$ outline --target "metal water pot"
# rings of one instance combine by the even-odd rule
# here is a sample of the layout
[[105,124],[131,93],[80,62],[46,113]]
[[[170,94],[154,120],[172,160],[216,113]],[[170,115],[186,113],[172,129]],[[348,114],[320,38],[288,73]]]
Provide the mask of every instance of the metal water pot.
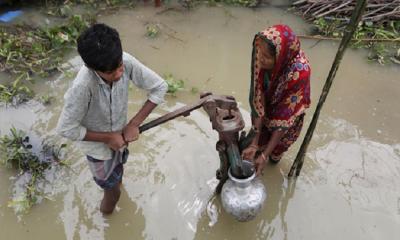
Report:
[[256,178],[255,171],[253,164],[249,161],[243,160],[242,165],[243,171],[245,178],[240,179],[233,176],[230,168],[228,172],[229,178],[223,186],[222,188],[221,197],[223,207],[225,211],[231,214],[239,221],[249,221],[255,218],[262,208],[267,195],[266,190],[264,186],[260,180]]

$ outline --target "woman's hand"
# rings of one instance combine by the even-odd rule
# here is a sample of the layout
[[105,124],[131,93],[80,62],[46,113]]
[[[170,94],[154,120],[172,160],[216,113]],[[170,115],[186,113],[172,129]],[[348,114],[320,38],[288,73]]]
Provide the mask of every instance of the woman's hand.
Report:
[[246,160],[253,161],[256,153],[258,150],[258,146],[252,144],[247,147],[247,148],[242,151],[242,156],[241,156],[243,160]]
[[256,169],[256,176],[262,175],[264,167],[265,167],[266,161],[268,156],[265,155],[264,152],[261,152],[261,154],[259,154],[257,158],[254,160],[254,164]]

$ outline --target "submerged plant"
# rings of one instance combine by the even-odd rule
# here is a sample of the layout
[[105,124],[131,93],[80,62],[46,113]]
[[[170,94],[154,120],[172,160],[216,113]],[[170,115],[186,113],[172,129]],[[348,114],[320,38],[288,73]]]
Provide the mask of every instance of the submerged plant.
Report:
[[195,8],[193,7],[197,4],[196,3],[200,2],[197,0],[178,0],[178,3],[183,7],[189,10],[193,8]]
[[0,85],[0,101],[7,103],[13,102],[16,105],[29,99],[33,96],[32,91],[26,86],[20,83],[25,80],[30,80],[30,76],[35,74],[42,77],[45,77],[54,72],[61,72],[62,57],[66,49],[75,47],[76,41],[81,31],[88,27],[89,22],[79,15],[74,15],[69,18],[66,24],[55,26],[48,28],[33,28],[27,25],[20,25],[9,27],[0,27],[0,71],[4,71],[18,76],[12,84],[8,84]]
[[196,87],[192,87],[191,90],[192,95],[193,94],[197,94],[199,91],[200,90]]
[[13,167],[20,171],[24,171],[29,170],[29,163],[38,161],[38,157],[31,152],[32,146],[29,142],[29,137],[24,134],[23,132],[18,130],[13,127],[10,130],[11,135],[5,135],[0,138],[0,151],[2,154],[1,163],[9,167]]
[[[224,2],[223,3],[235,5],[249,7],[256,7],[262,1],[258,0],[220,0],[220,2]],[[216,2],[218,2],[217,0]]]
[[[400,21],[392,21],[380,24],[378,24],[366,21],[360,24],[354,34],[352,44],[352,48],[364,48],[369,50],[368,59],[379,62],[381,64],[387,63],[391,60],[392,62],[397,63],[397,52],[400,47]],[[347,24],[335,18],[328,20],[324,18],[318,18],[313,22],[316,27],[316,34],[318,34],[329,37],[339,38],[343,37],[345,28]]]
[[8,203],[8,207],[14,208],[17,213],[26,213],[32,208],[34,204],[36,204],[38,200],[38,196],[42,194],[37,190],[36,185],[37,182],[35,177],[32,176],[31,180],[26,184],[26,191],[22,194],[15,198],[11,201]]
[[160,31],[160,27],[159,29],[158,25],[154,24],[150,24],[146,26],[146,36],[150,38],[155,38],[159,35]]
[[54,97],[48,94],[44,94],[46,95],[43,95],[39,97],[39,101],[44,105],[50,105],[52,101],[54,98]]
[[45,171],[51,168],[54,164],[61,165],[66,164],[60,160],[61,152],[66,146],[64,143],[59,146],[48,143],[43,143],[39,146],[35,146],[30,143],[30,137],[23,132],[14,128],[10,128],[10,135],[5,135],[0,137],[0,163],[8,167],[18,170],[20,177],[28,178],[24,183],[25,192],[17,196],[10,202],[9,206],[14,208],[17,212],[27,212],[34,204],[38,203],[40,197],[44,197],[42,192],[38,189],[38,182],[45,180]]
[[168,85],[168,89],[167,93],[171,94],[172,96],[176,96],[176,92],[177,92],[180,90],[184,89],[184,81],[180,79],[179,80],[175,79],[173,75],[171,74],[166,74],[163,76]]
[[69,1],[61,0],[54,0],[56,1],[47,2],[45,10],[47,14],[55,16],[68,17],[73,13],[75,9],[80,9],[85,8],[89,12],[94,15],[104,12],[110,13],[115,11],[120,7],[127,7],[131,8],[135,7],[136,1],[128,0],[67,0]]
[[195,7],[198,4],[205,2],[210,6],[214,6],[218,4],[218,3],[230,5],[248,7],[257,7],[261,2],[261,0],[205,0],[207,1],[199,0],[179,0],[177,1],[181,4],[180,5],[187,9],[191,9]]
[[0,27],[0,71],[7,71],[13,73],[34,73],[42,75],[46,75],[51,72],[56,71],[61,64],[62,59],[61,57],[66,49],[75,46],[76,40],[82,30],[88,27],[88,22],[84,20],[81,16],[75,15],[70,18],[66,24],[49,28],[33,28],[26,25],[22,25],[10,27]]
[[33,97],[33,93],[27,86],[20,83],[21,79],[25,76],[22,74],[11,84],[6,84],[4,85],[0,84],[0,102],[1,102],[15,106],[19,104],[27,101]]
[[105,1],[107,5],[113,6],[121,4],[134,4],[132,3],[133,1],[131,0],[107,0]]

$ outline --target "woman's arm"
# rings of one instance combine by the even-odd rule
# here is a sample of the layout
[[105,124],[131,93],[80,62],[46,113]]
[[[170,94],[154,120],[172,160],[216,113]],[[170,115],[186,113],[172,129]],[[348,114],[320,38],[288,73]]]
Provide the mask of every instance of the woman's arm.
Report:
[[257,117],[252,119],[252,128],[255,133],[255,137],[253,138],[251,143],[250,146],[256,146],[257,148],[259,147],[258,144],[261,132],[263,122],[263,118],[261,117]]
[[263,120],[262,118],[258,117],[252,119],[252,128],[255,133],[255,135],[252,140],[248,147],[242,151],[242,156],[241,154],[242,159],[250,160],[254,160],[255,155],[259,148],[258,142],[260,137]]
[[282,129],[278,129],[273,131],[270,139],[266,147],[257,158],[255,161],[255,165],[257,173],[256,172],[257,176],[261,174],[265,166],[267,159],[272,152],[280,141],[286,132],[287,131]]
[[265,158],[269,156],[270,155],[286,132],[287,131],[282,129],[278,129],[273,131],[270,139],[266,147],[262,152],[263,155],[264,153]]

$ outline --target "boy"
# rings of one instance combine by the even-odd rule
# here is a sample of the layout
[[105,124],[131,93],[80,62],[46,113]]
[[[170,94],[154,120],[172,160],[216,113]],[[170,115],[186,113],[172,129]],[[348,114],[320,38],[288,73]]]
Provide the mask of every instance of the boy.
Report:
[[[100,211],[105,214],[112,214],[120,195],[120,188],[123,172],[123,165],[126,161],[128,156],[127,144],[138,139],[139,135],[139,126],[147,117],[157,105],[163,102],[167,87],[166,82],[154,72],[146,67],[129,54],[123,52],[118,32],[114,29],[104,24],[95,24],[82,33],[77,41],[78,51],[85,64],[81,68],[72,85],[65,95],[64,107],[58,122],[57,131],[62,136],[79,142],[81,150],[86,154],[89,166],[95,181],[104,191],[104,195],[100,205]],[[138,87],[148,91],[148,99],[132,119],[127,124],[128,85],[130,80]]]

